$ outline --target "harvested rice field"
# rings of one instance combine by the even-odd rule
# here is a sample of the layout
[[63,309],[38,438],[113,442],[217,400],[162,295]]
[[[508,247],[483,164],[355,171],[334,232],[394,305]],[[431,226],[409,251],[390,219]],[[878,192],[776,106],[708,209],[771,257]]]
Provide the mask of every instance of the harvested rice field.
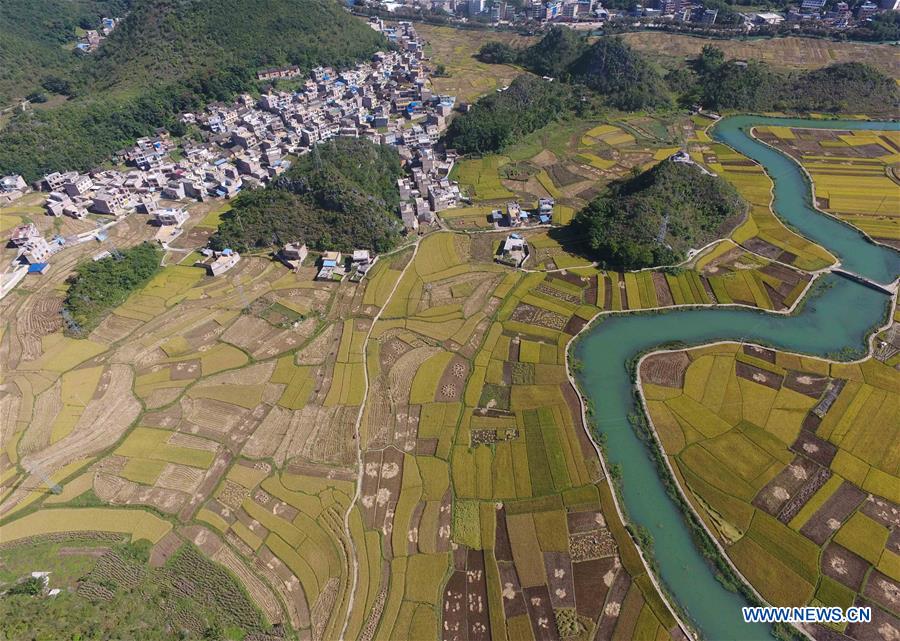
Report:
[[[900,66],[893,45],[835,41],[826,39],[794,37],[751,39],[726,39],[716,40],[715,45],[723,50],[727,59],[752,60],[763,61],[774,67],[787,70],[814,69],[837,63],[858,61],[863,58],[870,64],[893,78],[900,78]],[[650,31],[623,34],[626,42],[633,47],[659,60],[663,65],[682,64],[687,59],[696,57],[710,40],[705,38]]]
[[442,64],[447,68],[447,77],[433,77],[432,82],[437,93],[453,95],[462,101],[471,102],[484,94],[507,85],[517,76],[525,72],[521,68],[511,65],[490,65],[477,60],[475,55],[484,43],[498,40],[519,48],[527,47],[535,41],[534,37],[521,36],[517,34],[484,30],[463,30],[421,23],[415,27],[426,44],[425,51],[433,65]]

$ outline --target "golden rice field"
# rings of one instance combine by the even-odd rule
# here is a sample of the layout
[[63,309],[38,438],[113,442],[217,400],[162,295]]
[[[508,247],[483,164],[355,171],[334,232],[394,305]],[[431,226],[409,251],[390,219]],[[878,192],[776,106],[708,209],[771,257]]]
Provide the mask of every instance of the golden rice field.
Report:
[[799,161],[812,178],[817,207],[857,227],[876,240],[895,245],[900,242],[900,181],[897,177],[897,169],[900,165],[900,134],[895,131],[836,131],[761,127],[756,133],[761,139],[789,154]]
[[[723,545],[736,566],[769,603],[841,605],[881,580],[872,571],[866,584],[865,575],[873,566],[897,582],[896,554],[886,542],[892,524],[877,502],[900,500],[900,454],[883,444],[897,442],[900,426],[896,421],[900,372],[873,358],[857,364],[844,364],[731,343],[649,356],[639,370],[647,409],[662,446],[692,504]],[[835,400],[828,406],[821,401],[830,394]]]
[[446,210],[439,213],[452,229],[471,230],[490,228],[487,217],[492,209],[503,208],[508,201],[517,200],[527,209],[536,207],[539,198],[550,197],[555,199],[554,224],[564,225],[611,180],[624,176],[634,167],[645,169],[668,157],[702,132],[694,130],[698,125],[686,117],[663,117],[624,115],[608,122],[570,120],[553,123],[521,139],[498,154],[458,160],[452,175],[472,200],[471,206]]
[[[457,176],[474,193],[474,205],[441,213],[448,225],[483,230],[490,203],[516,197],[528,205],[547,193],[557,199],[557,223],[563,224],[609,180],[662,160],[680,148],[736,186],[753,208],[737,230],[678,269],[620,273],[599,269],[584,257],[584,240],[567,228],[524,231],[531,253],[523,271],[493,261],[505,233],[434,232],[380,260],[363,282],[320,283],[312,266],[290,272],[266,258],[250,257],[216,280],[184,262],[170,265],[111,313],[85,340],[66,336],[55,307],[75,260],[0,304],[4,317],[2,364],[7,376],[0,461],[0,540],[30,542],[70,534],[148,541],[152,561],[167,569],[193,553],[239,583],[251,617],[303,639],[438,639],[449,629],[501,639],[682,638],[675,616],[656,589],[631,534],[618,517],[613,489],[582,423],[581,403],[565,369],[568,342],[600,313],[691,305],[738,304],[766,310],[789,310],[805,293],[812,271],[831,264],[833,256],[785,228],[769,209],[771,183],[759,168],[704,135],[705,119],[636,117],[554,124],[495,156],[461,161]],[[897,370],[876,360],[850,365],[729,345],[691,349],[641,371],[648,410],[678,478],[699,513],[755,588],[774,603],[846,604],[871,593],[875,573],[900,582],[890,527],[865,494],[900,503],[900,454],[882,444],[896,441]],[[836,137],[821,153],[855,154],[848,168],[863,163],[880,138]],[[828,159],[809,165],[823,198],[840,200],[841,183]],[[808,418],[837,379],[845,382],[821,418]],[[63,491],[55,495],[30,467],[35,461]],[[774,130],[771,138],[797,145],[803,132]],[[840,561],[851,564],[847,576],[830,570]]]

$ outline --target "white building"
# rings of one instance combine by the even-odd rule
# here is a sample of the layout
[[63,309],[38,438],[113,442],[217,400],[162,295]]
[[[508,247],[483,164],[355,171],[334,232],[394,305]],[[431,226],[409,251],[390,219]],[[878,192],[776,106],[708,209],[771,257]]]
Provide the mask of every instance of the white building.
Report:
[[103,191],[94,195],[92,209],[97,213],[113,215],[121,215],[125,213],[125,208],[127,204],[127,198],[125,194],[115,191]]
[[236,252],[230,249],[225,249],[216,256],[214,260],[206,264],[207,272],[213,276],[218,276],[234,267],[240,261],[240,255]]
[[52,254],[52,250],[50,245],[42,236],[37,236],[28,240],[23,247],[24,251],[22,255],[26,261],[30,264],[45,262]]
[[64,183],[63,188],[68,196],[72,197],[83,196],[93,188],[93,181],[89,175],[78,175],[74,179]]
[[154,220],[161,226],[181,226],[189,217],[188,212],[181,208],[158,208],[153,211]]

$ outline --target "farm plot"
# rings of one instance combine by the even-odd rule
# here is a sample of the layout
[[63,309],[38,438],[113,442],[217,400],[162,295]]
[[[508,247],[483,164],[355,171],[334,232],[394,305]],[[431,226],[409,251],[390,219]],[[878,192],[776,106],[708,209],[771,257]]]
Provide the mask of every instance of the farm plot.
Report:
[[[373,331],[367,349],[370,386],[362,421],[363,471],[359,511],[365,536],[379,539],[391,579],[379,592],[364,627],[375,630],[373,638],[454,638],[463,633],[474,639],[509,634],[555,638],[557,633],[589,635],[601,625],[612,635],[624,597],[632,584],[638,615],[647,606],[640,628],[665,637],[675,621],[651,586],[630,539],[621,524],[608,524],[604,516],[613,504],[602,503],[599,461],[581,426],[580,406],[565,374],[565,343],[597,310],[589,307],[596,272],[517,275],[480,260],[490,259],[492,236],[464,238],[451,232],[427,236]],[[567,515],[578,513],[570,541]],[[531,531],[534,538],[521,542],[519,534]]]
[[566,225],[575,213],[596,196],[608,182],[626,175],[633,167],[646,168],[674,153],[693,136],[693,123],[686,117],[627,117],[609,122],[574,120],[553,123],[525,137],[504,149],[501,154],[460,160],[454,169],[454,176],[473,199],[474,206],[443,211],[441,215],[451,227],[458,229],[487,228],[486,214],[510,200],[518,200],[526,209],[536,206],[539,198],[552,197],[555,201],[554,224]]
[[[3,541],[103,530],[158,542],[149,564],[166,569],[189,556],[188,566],[206,562],[204,577],[235,576],[243,586],[244,604],[215,603],[248,623],[231,625],[260,635],[272,631],[268,624],[289,621],[293,629],[311,638],[335,638],[347,610],[348,548],[342,521],[353,491],[349,467],[354,460],[350,435],[359,408],[361,373],[367,331],[379,300],[365,302],[366,283],[326,288],[251,257],[220,279],[205,278],[201,269],[170,266],[113,312],[89,339],[69,339],[52,317],[59,310],[54,280],[45,280],[38,298],[23,297],[21,332],[15,327],[4,333],[4,363],[17,371],[1,401],[3,461],[37,465],[64,488],[59,495],[48,494],[44,480],[21,476],[20,468],[4,467],[2,481],[16,485],[3,493]],[[358,511],[354,511],[352,530],[365,589],[357,592],[357,605],[373,608],[383,575],[377,534],[365,532]],[[473,320],[460,340],[486,332],[483,311],[496,277],[490,273],[467,284],[461,280],[437,289],[456,290]],[[191,637],[203,635],[208,611],[199,605],[190,612],[169,613]],[[454,265],[467,255],[465,243],[451,243],[446,258]],[[194,543],[204,559],[177,551],[184,540]],[[405,263],[390,261],[385,272],[398,274]],[[447,411],[448,439],[456,423],[456,415]],[[441,517],[449,540],[449,510]],[[169,516],[184,524],[173,533]],[[89,594],[108,594],[92,583]],[[193,583],[198,594],[210,587]],[[241,452],[257,460],[236,459]]]
[[896,246],[900,241],[900,217],[896,205],[900,196],[900,186],[893,177],[900,162],[900,136],[894,131],[853,131],[798,129],[790,129],[785,133],[762,127],[755,132],[759,138],[787,153],[799,161],[812,177],[817,207],[855,226],[876,240]]
[[[777,68],[790,69],[813,69],[841,62],[853,62],[865,57],[867,63],[877,67],[893,78],[900,77],[900,64],[889,45],[811,39],[800,37],[776,37],[778,38],[721,40],[715,44],[724,51],[727,59],[752,60],[761,60]],[[669,65],[674,64],[681,65],[689,59],[697,56],[708,41],[701,37],[649,31],[623,34],[623,38],[633,47],[648,55],[658,58],[662,64]]]
[[[896,402],[900,373],[874,359],[852,366],[779,353],[765,348],[727,344],[651,356],[645,360],[640,373],[649,414],[660,440],[696,510],[725,545],[730,558],[767,600],[780,605],[802,605],[813,602],[834,605],[851,602],[865,590],[864,578],[872,567],[889,567],[894,558],[888,540],[898,518],[890,508],[896,499],[898,459],[892,449],[878,445],[897,439]],[[869,591],[879,594],[876,579]]]
[[731,239],[739,245],[754,253],[804,271],[813,271],[833,264],[835,260],[827,251],[786,228],[770,209],[772,183],[761,167],[725,146],[700,139],[709,137],[704,132],[698,132],[698,137],[695,144],[690,145],[690,152],[693,159],[703,164],[732,184],[750,205],[749,216],[731,233]]
[[431,77],[431,83],[436,93],[456,96],[461,101],[471,102],[482,95],[507,85],[517,76],[525,72],[521,68],[511,65],[494,65],[481,62],[475,56],[482,45],[490,41],[498,40],[516,47],[524,48],[533,43],[535,39],[510,32],[502,32],[452,28],[421,23],[416,30],[426,43],[426,51],[432,63],[445,65],[448,73],[446,77]]

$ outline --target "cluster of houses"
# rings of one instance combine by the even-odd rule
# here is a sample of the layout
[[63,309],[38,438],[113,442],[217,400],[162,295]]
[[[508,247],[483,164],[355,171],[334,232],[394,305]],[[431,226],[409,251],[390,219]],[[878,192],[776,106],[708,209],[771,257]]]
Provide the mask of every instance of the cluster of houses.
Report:
[[93,29],[85,30],[83,34],[78,39],[75,46],[76,51],[83,53],[89,53],[97,49],[105,38],[114,30],[121,20],[121,18],[113,18],[103,17],[98,29]]
[[[317,261],[318,269],[316,280],[328,282],[343,280],[348,274],[351,281],[360,281],[374,264],[374,258],[369,250],[362,249],[353,251],[349,256],[337,251],[324,251]],[[309,254],[308,248],[305,244],[298,241],[285,244],[276,256],[280,261],[293,270],[298,270]]]
[[555,201],[551,198],[539,198],[537,211],[531,212],[526,210],[517,202],[507,202],[506,210],[498,209],[492,211],[489,216],[489,221],[494,224],[494,228],[509,227],[520,227],[552,224]]
[[[383,33],[395,46],[391,51],[375,53],[370,61],[344,71],[319,66],[304,76],[297,67],[260,70],[259,79],[273,82],[258,99],[244,93],[234,103],[212,103],[203,112],[182,114],[182,123],[201,130],[201,142],[185,139],[178,145],[164,129],[115,154],[118,168],[48,173],[34,186],[48,193],[43,205],[48,215],[83,219],[91,213],[110,217],[111,222],[133,212],[147,213],[161,229],[158,238],[164,242],[176,236],[189,215],[183,207],[163,206],[162,201],[226,199],[269,182],[291,167],[290,159],[310,152],[316,144],[337,136],[361,137],[395,147],[408,173],[397,181],[402,203],[399,214],[407,231],[414,232],[422,224],[434,224],[436,213],[459,204],[459,186],[448,178],[457,155],[437,149],[437,143],[456,101],[452,96],[434,95],[429,86],[423,46],[410,22],[389,26],[374,18],[369,25]],[[356,250],[349,256],[327,251],[320,260],[319,280],[361,279],[374,261],[368,250]],[[20,263],[41,263],[57,249],[31,225],[15,232],[13,242],[20,250]],[[198,263],[215,276],[232,268],[241,259],[238,253],[227,249],[220,252],[205,249]],[[29,189],[20,176],[8,176],[0,184],[0,199],[12,200]],[[303,243],[289,243],[281,251],[278,258],[296,268],[309,253]]]
[[825,0],[801,0],[798,4],[790,7],[782,12],[763,12],[745,15],[745,20],[750,30],[753,26],[766,25],[778,25],[784,22],[799,24],[804,23],[810,23],[822,26],[842,29],[867,20],[876,14],[886,11],[900,11],[900,0],[869,0],[859,4],[851,11],[851,3],[841,1],[834,3],[829,3]]
[[376,53],[370,61],[343,72],[320,66],[301,79],[297,67],[260,71],[260,77],[296,79],[291,91],[270,88],[257,99],[244,93],[232,104],[213,103],[202,113],[183,113],[182,122],[205,130],[204,142],[185,141],[178,148],[164,129],[117,154],[116,160],[127,168],[96,170],[83,174],[76,172],[55,172],[45,176],[39,186],[49,194],[44,205],[48,215],[84,218],[89,212],[119,217],[136,210],[149,214],[162,226],[180,226],[187,213],[160,207],[158,200],[231,198],[244,189],[260,187],[290,168],[289,157],[307,154],[316,144],[337,136],[364,137],[396,148],[410,175],[398,182],[404,204],[401,213],[407,230],[415,230],[420,222],[433,223],[435,213],[459,203],[459,187],[448,179],[456,155],[437,152],[436,145],[456,100],[452,97],[434,95],[428,87],[422,45],[410,23],[389,27],[374,19],[371,24],[396,44],[397,50]]

